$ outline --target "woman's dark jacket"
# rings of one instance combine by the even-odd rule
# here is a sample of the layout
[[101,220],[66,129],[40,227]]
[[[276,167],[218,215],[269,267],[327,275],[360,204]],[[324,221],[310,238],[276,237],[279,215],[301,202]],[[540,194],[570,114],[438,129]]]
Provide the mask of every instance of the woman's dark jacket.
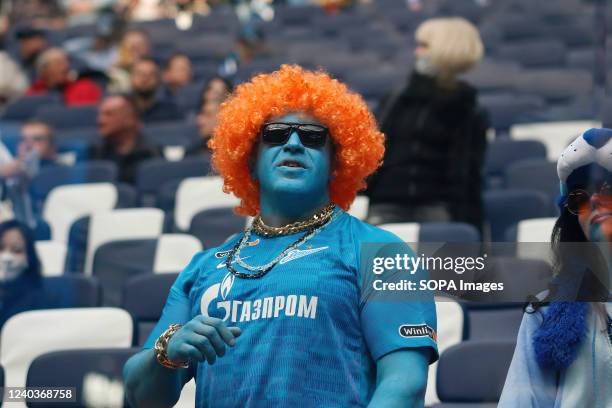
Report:
[[441,88],[433,78],[413,72],[405,89],[386,98],[382,103],[377,117],[386,136],[386,151],[382,167],[369,180],[367,194],[372,205],[382,203],[409,206],[422,206],[443,204],[448,207],[453,221],[469,222],[480,228],[482,222],[481,173],[486,145],[486,132],[488,125],[486,113],[478,108],[476,90],[464,82],[459,82],[451,89]]

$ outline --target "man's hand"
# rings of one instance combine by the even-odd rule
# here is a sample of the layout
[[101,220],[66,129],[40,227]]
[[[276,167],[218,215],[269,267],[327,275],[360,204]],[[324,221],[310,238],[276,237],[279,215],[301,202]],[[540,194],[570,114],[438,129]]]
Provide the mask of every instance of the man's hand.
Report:
[[1,166],[0,167],[0,175],[7,178],[17,176],[25,171],[24,164],[21,160],[13,160]]
[[192,361],[201,362],[205,360],[210,364],[214,364],[217,357],[221,357],[225,355],[226,349],[226,345],[233,347],[236,343],[236,337],[240,336],[241,332],[240,328],[236,327],[226,327],[221,319],[199,315],[187,323],[178,331],[172,336],[169,342],[167,351],[168,359],[174,362],[181,362]]

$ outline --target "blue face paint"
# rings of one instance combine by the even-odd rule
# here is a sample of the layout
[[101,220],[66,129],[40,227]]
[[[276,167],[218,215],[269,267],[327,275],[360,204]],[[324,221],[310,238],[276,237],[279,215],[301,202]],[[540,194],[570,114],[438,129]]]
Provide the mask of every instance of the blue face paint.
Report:
[[[260,137],[257,149],[256,162],[251,175],[260,182],[260,203],[262,216],[268,220],[276,220],[282,223],[290,222],[310,215],[322,206],[329,203],[328,185],[330,180],[332,154],[331,137],[328,137],[324,146],[319,148],[305,147],[301,142],[298,135],[294,130],[285,145],[269,145],[261,141]],[[269,122],[321,124],[316,119],[310,116],[297,114],[291,114],[270,119]]]

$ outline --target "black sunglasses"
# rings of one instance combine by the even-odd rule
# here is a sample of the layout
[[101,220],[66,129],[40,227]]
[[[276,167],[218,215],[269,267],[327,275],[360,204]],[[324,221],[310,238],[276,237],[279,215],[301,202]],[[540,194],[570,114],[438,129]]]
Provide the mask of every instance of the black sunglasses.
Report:
[[264,124],[261,129],[261,136],[264,143],[271,145],[283,145],[289,140],[290,136],[293,132],[297,132],[301,142],[306,147],[317,148],[325,145],[329,131],[327,127],[320,125],[310,124],[288,123],[274,122]]

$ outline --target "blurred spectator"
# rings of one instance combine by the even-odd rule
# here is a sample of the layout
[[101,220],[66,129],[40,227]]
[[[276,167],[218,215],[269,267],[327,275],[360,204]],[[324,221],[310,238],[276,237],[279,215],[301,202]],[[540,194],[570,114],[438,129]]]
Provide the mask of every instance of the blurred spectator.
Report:
[[20,63],[28,76],[29,80],[34,80],[36,76],[36,61],[45,49],[48,49],[49,43],[44,30],[28,27],[21,27],[16,32],[16,36],[19,46]]
[[208,15],[210,12],[210,8],[206,0],[175,0],[165,2],[166,5],[164,15],[169,18],[173,18],[178,29],[183,30],[187,30],[191,28],[193,23],[193,18],[195,14],[204,15]]
[[179,120],[183,118],[177,107],[171,99],[163,98],[161,86],[161,78],[159,68],[156,62],[150,58],[146,58],[138,61],[134,64],[131,75],[131,85],[132,91],[140,117],[144,122],[159,121]]
[[136,103],[130,96],[122,95],[112,95],[105,98],[100,105],[97,119],[98,131],[102,141],[92,149],[92,158],[102,160],[109,160],[115,162],[119,169],[119,181],[130,183],[134,182],[136,169],[139,163],[147,159],[160,156],[159,150],[155,147],[148,144],[141,132],[141,124]]
[[192,66],[191,62],[188,56],[180,53],[176,53],[169,58],[164,69],[163,78],[164,85],[167,92],[171,96],[175,95],[182,88],[190,83],[193,77]]
[[96,31],[94,37],[82,37],[76,38],[66,41],[63,45],[69,54],[83,62],[89,70],[101,72],[105,72],[109,70],[117,58],[118,50],[118,42],[120,38],[123,27],[123,20],[110,9],[105,9],[98,12],[96,22]]
[[212,101],[223,102],[231,92],[233,87],[231,82],[225,78],[219,76],[215,76],[206,82],[203,88],[200,99],[200,108],[207,102]]
[[20,142],[18,146],[18,154],[15,159],[2,145],[2,154],[0,154],[0,175],[3,180],[7,198],[11,201],[14,218],[33,228],[37,225],[29,193],[30,182],[38,173],[41,168],[51,165],[61,164],[58,160],[57,149],[54,142],[53,129],[45,122],[34,119],[25,123],[21,129]]
[[241,65],[249,64],[255,58],[264,54],[269,54],[269,49],[265,46],[263,33],[259,30],[251,31],[252,26],[244,26],[236,39],[234,49],[225,59],[218,70],[218,74],[223,77],[230,78],[234,76]]
[[198,127],[198,132],[201,139],[186,148],[185,155],[190,156],[205,154],[206,155],[210,154],[207,143],[212,135],[213,131],[217,124],[217,117],[220,107],[224,100],[228,97],[232,90],[232,84],[225,79],[220,77],[213,77],[205,84],[200,95],[199,112],[196,119]]
[[136,29],[132,29],[125,32],[120,43],[118,53],[111,69],[107,72],[110,79],[109,92],[130,92],[130,72],[135,61],[151,56],[151,41],[149,35],[144,31]]
[[0,111],[10,102],[15,99],[24,94],[28,86],[28,80],[26,76],[15,61],[13,61],[7,53],[0,51]]
[[6,0],[2,2],[8,10],[8,19],[11,25],[21,25],[39,28],[62,29],[65,25],[65,11],[62,6],[60,0]]
[[35,156],[38,163],[36,167],[43,167],[60,164],[58,158],[57,147],[55,143],[53,128],[46,122],[34,119],[25,123],[21,129],[20,142],[18,146],[18,159],[26,162],[30,156]]
[[42,53],[37,62],[38,79],[31,85],[27,92],[28,95],[44,94],[50,92],[57,91],[61,93],[65,104],[71,106],[77,105],[94,104],[98,102],[102,95],[102,91],[95,82],[86,78],[78,78],[76,72],[71,71],[70,64],[67,53],[62,48],[51,48]]
[[387,136],[385,157],[382,166],[369,182],[367,193],[370,197],[369,222],[375,224],[399,222],[433,222],[458,221],[471,223],[480,229],[482,222],[481,173],[486,143],[487,118],[477,104],[477,92],[473,87],[457,79],[457,75],[471,69],[482,57],[483,47],[478,31],[471,23],[461,18],[442,18],[425,21],[416,30],[415,67],[406,86],[390,96],[382,103],[378,117],[381,129]]
[[126,13],[131,21],[151,21],[160,19],[164,17],[164,8],[162,5],[162,0],[126,0]]
[[31,231],[23,223],[13,220],[0,223],[0,306],[0,328],[11,317],[15,314],[31,310],[62,307],[62,302],[60,298],[55,299],[47,294],[43,288],[40,262],[37,256]]
[[95,23],[98,17],[98,13],[101,9],[112,7],[116,0],[61,0],[66,11],[69,25],[90,24]]

